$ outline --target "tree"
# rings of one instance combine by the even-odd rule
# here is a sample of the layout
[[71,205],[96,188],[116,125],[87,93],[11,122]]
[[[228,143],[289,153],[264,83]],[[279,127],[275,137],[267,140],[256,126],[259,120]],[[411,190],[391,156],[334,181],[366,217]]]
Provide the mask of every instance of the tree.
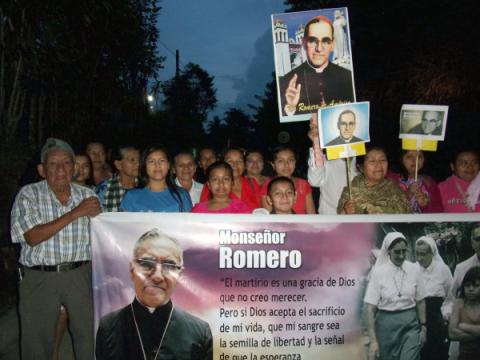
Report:
[[[156,20],[160,9],[157,5],[157,0],[135,1],[123,0],[115,1],[111,0],[71,2],[52,0],[37,2],[23,0],[8,0],[1,10],[0,39],[2,45],[0,77],[0,121],[4,142],[15,141],[18,135],[24,135],[32,150],[36,149],[47,136],[54,135],[68,139],[72,138],[83,141],[113,126],[117,127],[127,121],[135,121],[147,112],[145,101],[146,89],[149,79],[155,79],[163,60],[156,52],[156,43],[158,35]],[[20,127],[25,131],[18,133]]]
[[214,118],[208,122],[206,127],[206,131],[208,138],[208,142],[202,145],[210,146],[216,149],[224,149],[227,145],[227,141],[228,135],[226,131],[226,127],[224,122],[217,116],[214,116]]
[[243,111],[239,109],[235,108],[230,108],[225,114],[223,120],[225,127],[225,132],[227,136],[225,145],[228,147],[235,146],[245,146],[249,147],[252,146],[253,141],[252,137],[253,133],[253,123],[249,116]]
[[203,125],[207,118],[208,112],[214,109],[217,103],[216,90],[213,85],[214,77],[209,74],[197,64],[189,63],[185,67],[178,75],[162,84],[161,88],[165,97],[163,103],[165,110],[169,115],[169,122],[167,126],[170,129],[175,129],[176,138],[176,142],[183,147],[190,146],[198,141],[204,134]]
[[[262,96],[256,95],[255,98],[261,104],[257,105],[249,105],[254,111],[253,117],[255,120],[254,126],[255,130],[255,137],[258,139],[262,139],[262,141],[256,141],[260,144],[268,144],[270,148],[274,147],[277,142],[277,136],[283,129],[279,121],[280,117],[279,116],[276,81],[273,73],[272,75],[272,80],[266,84],[264,93]],[[267,147],[261,150],[267,150]]]

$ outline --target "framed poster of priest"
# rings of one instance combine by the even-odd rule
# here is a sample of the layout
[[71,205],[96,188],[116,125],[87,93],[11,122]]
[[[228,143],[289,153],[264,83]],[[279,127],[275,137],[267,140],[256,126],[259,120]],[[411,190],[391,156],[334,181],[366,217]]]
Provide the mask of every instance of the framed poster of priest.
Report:
[[355,94],[352,57],[347,8],[336,8],[272,15],[272,29],[280,122],[287,122],[307,120],[321,108],[338,104],[355,102]]
[[320,109],[318,114],[319,124],[319,135],[321,147],[325,148],[343,145],[351,145],[359,143],[370,142],[369,129],[369,102],[360,102],[327,107]]

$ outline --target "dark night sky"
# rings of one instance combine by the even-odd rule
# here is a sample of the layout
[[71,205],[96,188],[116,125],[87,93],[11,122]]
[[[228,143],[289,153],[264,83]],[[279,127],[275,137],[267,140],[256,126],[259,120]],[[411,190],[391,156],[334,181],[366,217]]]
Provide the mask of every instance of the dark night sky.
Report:
[[221,114],[231,106],[236,106],[248,111],[247,104],[254,102],[254,95],[263,93],[265,85],[271,78],[271,74],[274,70],[270,14],[284,12],[285,8],[282,0],[253,0],[233,1],[211,0],[182,0],[180,10],[178,1],[164,0],[161,4],[162,8],[158,21],[160,33],[159,52],[166,56],[165,69],[161,71],[161,80],[170,79],[175,74],[175,55],[169,52],[179,48],[181,65],[190,62],[197,63],[215,77],[215,85],[217,89],[218,105],[215,113]]

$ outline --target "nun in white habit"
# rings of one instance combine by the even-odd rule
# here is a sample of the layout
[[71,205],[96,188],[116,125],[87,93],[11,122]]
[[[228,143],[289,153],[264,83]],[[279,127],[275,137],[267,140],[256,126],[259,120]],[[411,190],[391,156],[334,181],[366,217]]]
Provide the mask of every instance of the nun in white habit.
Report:
[[416,263],[422,278],[425,285],[426,295],[425,301],[426,309],[427,340],[421,352],[421,359],[429,359],[448,360],[448,351],[449,347],[448,336],[448,326],[442,315],[441,308],[444,300],[449,292],[452,285],[452,275],[450,269],[444,262],[439,253],[435,240],[427,236],[422,236],[417,240],[415,245]]
[[405,260],[408,246],[405,236],[398,232],[390,232],[385,236],[380,253],[374,268],[369,282],[364,300],[367,305],[367,327],[370,340],[369,349],[369,359],[396,360],[420,360],[420,350],[426,339],[425,290],[418,266]]

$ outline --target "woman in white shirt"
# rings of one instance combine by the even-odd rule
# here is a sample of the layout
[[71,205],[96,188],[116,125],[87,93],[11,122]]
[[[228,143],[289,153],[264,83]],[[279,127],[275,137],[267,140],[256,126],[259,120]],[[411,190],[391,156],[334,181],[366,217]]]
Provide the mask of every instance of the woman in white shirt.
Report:
[[421,347],[426,339],[425,291],[418,267],[405,259],[408,246],[405,236],[398,232],[391,232],[385,236],[381,250],[370,279],[364,300],[367,305],[367,326],[370,339],[369,350],[369,359],[402,360],[419,359]]
[[421,352],[421,359],[429,359],[448,360],[448,351],[449,347],[448,336],[448,328],[441,311],[442,303],[449,292],[452,284],[452,275],[450,270],[441,257],[438,251],[435,241],[431,237],[423,236],[416,241],[415,250],[418,268],[425,285],[426,295],[425,301],[426,307],[427,340]]

